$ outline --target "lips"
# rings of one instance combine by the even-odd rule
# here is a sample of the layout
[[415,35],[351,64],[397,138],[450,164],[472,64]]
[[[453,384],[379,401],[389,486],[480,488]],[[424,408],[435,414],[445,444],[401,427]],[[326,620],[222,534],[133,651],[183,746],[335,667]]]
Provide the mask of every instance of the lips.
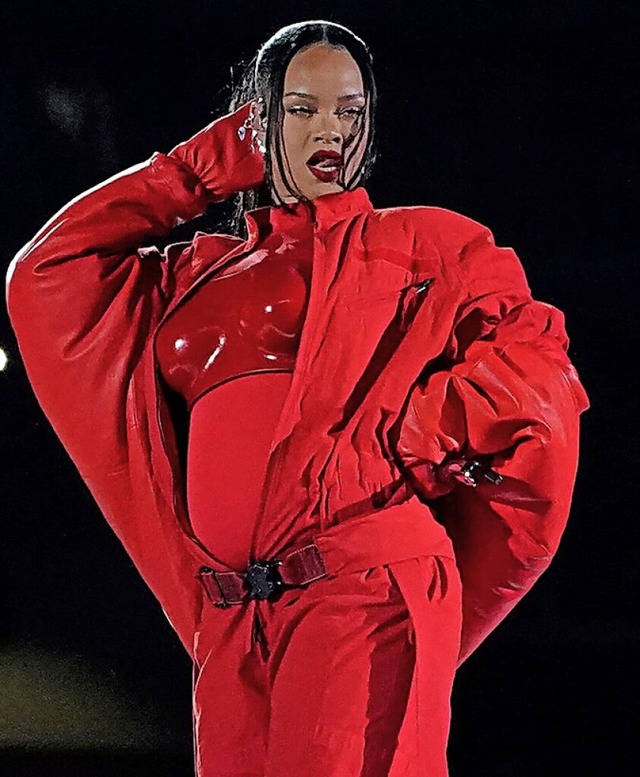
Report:
[[315,177],[324,182],[332,182],[336,180],[342,167],[343,162],[341,154],[335,151],[326,150],[314,152],[307,162],[308,167]]

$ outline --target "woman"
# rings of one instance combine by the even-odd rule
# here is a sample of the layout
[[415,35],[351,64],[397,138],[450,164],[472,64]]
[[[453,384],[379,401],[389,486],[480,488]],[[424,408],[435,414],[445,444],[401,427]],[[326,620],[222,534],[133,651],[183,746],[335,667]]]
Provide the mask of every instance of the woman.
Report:
[[[456,669],[548,567],[568,516],[577,463],[578,417],[588,402],[568,358],[562,314],[533,299],[514,251],[496,247],[489,229],[468,218],[436,206],[374,210],[362,184],[371,168],[376,93],[369,52],[362,41],[341,25],[314,20],[281,29],[260,49],[231,111],[167,154],[157,154],[78,197],[53,217],[13,260],[8,277],[8,309],[35,394],[63,444],[193,659],[196,767],[199,777],[445,776],[451,687]],[[193,241],[160,250],[142,245],[238,193],[248,236],[197,234]]]

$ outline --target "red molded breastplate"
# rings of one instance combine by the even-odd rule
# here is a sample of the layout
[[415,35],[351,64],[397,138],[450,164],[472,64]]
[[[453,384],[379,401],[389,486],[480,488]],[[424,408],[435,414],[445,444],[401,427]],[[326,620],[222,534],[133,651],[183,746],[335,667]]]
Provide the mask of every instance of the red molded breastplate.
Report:
[[228,380],[248,373],[282,371],[293,371],[303,322],[306,312],[311,271],[311,251],[307,242],[283,234],[271,234],[261,243],[258,249],[204,283],[163,322],[156,338],[156,353],[161,373],[168,385],[186,399],[189,410],[205,392]]

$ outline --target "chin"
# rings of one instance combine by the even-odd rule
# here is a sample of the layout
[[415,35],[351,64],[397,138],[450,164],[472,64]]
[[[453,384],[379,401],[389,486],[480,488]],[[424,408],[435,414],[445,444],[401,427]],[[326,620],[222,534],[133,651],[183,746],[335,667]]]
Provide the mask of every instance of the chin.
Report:
[[[295,181],[302,179],[301,183],[297,185],[303,197],[309,200],[312,200],[320,196],[344,191],[344,187],[335,182],[323,182],[315,178],[306,168],[298,178],[293,177]],[[298,201],[300,197],[296,196],[292,199],[291,195],[287,193],[284,201],[293,202]]]
[[335,182],[323,182],[314,179],[313,184],[306,188],[305,195],[310,199],[327,194],[340,192],[345,189],[339,184]]

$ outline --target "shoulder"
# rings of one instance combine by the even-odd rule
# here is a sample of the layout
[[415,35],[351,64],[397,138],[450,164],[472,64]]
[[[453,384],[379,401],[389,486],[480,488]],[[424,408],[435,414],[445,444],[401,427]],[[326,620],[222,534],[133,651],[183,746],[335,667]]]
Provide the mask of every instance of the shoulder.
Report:
[[189,287],[201,274],[222,261],[224,257],[244,242],[241,238],[232,235],[213,233],[196,232],[192,240],[170,243],[162,251],[155,246],[139,249],[138,255],[147,259],[155,257],[165,266],[167,288],[172,288],[179,293]]
[[229,253],[245,242],[241,238],[226,234],[197,232],[192,241],[186,249],[183,255],[188,263],[188,277],[187,282],[191,282],[203,272],[216,265]]
[[374,210],[373,213],[381,235],[380,241],[397,244],[404,243],[414,254],[437,256],[443,272],[451,272],[463,283],[473,285],[478,278],[528,289],[523,267],[514,249],[507,246],[497,246],[492,231],[484,224],[470,217],[444,207],[432,206],[408,206]]
[[415,205],[372,210],[372,214],[381,229],[388,232],[400,232],[412,235],[415,239],[428,241],[436,247],[448,251],[460,251],[474,240],[491,238],[491,233],[488,227],[476,220],[460,213],[443,207]]
[[241,238],[230,234],[197,232],[193,238],[192,245],[194,252],[200,252],[220,256],[224,255],[244,242]]
[[458,274],[466,263],[465,258],[471,249],[493,245],[493,235],[487,227],[474,219],[444,207],[416,205],[373,210],[368,229],[368,244],[376,249],[388,250],[391,246],[425,262],[439,267],[441,272]]
[[142,256],[155,255],[161,259],[168,260],[170,264],[182,255],[199,256],[203,259],[208,257],[213,260],[224,256],[243,242],[241,238],[232,235],[217,233],[196,232],[192,239],[168,243],[162,249],[156,245],[148,246],[138,249],[138,254]]

